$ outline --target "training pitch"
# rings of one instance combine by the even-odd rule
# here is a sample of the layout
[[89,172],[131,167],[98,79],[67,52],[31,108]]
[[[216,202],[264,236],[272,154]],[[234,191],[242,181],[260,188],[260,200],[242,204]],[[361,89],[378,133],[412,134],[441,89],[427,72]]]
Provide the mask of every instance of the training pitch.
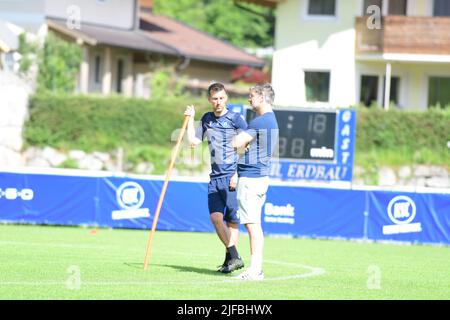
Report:
[[[265,238],[264,281],[242,281],[231,279],[233,274],[225,275],[215,271],[224,259],[224,251],[215,234],[156,231],[147,271],[142,270],[149,230],[97,229],[89,228],[16,225],[0,225],[0,299],[135,299],[172,300],[187,299],[191,300],[218,299],[237,300],[252,299],[295,300],[308,299],[450,299],[450,246],[407,245],[312,239]],[[241,233],[239,249],[246,264],[250,261],[248,236]]]

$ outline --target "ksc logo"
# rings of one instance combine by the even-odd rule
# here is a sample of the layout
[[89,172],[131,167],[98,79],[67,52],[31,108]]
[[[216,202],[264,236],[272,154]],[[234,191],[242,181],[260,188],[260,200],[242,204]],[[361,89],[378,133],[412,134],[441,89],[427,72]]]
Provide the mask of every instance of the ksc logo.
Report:
[[145,194],[143,188],[138,184],[134,182],[125,182],[117,189],[116,194],[117,201],[120,207],[124,209],[137,209],[141,207],[143,203],[145,198]]
[[416,206],[413,200],[406,196],[395,196],[389,203],[387,209],[388,216],[394,225],[383,226],[383,234],[396,234],[403,233],[418,232],[422,231],[420,223],[411,223],[416,216]]
[[19,190],[15,188],[8,188],[4,189],[0,188],[0,199],[4,198],[7,200],[15,200],[19,198],[24,201],[31,201],[34,197],[34,191],[31,189],[27,188]]
[[141,208],[144,202],[145,198],[145,194],[144,190],[138,183],[134,182],[124,182],[116,191],[116,198],[118,205],[124,210],[116,210],[112,211],[112,220],[130,219],[146,217],[150,217],[148,208]]

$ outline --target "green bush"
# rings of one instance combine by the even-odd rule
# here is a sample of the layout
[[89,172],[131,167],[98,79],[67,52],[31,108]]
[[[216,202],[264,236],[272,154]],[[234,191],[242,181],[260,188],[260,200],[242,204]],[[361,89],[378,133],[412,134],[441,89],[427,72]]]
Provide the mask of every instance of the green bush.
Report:
[[39,50],[39,71],[37,81],[37,87],[38,91],[66,92],[67,93],[73,92],[76,86],[76,81],[82,59],[82,48],[76,44],[68,42],[61,39],[50,31],[45,40],[44,46],[42,50]]
[[157,145],[166,146],[170,144],[172,131],[181,127],[183,120],[183,111],[188,103],[193,103],[197,105],[199,114],[208,108],[208,101],[182,100],[177,99],[155,100],[149,101],[142,99],[132,99],[120,97],[99,97],[75,95],[55,95],[41,94],[32,97],[30,104],[30,117],[25,129],[24,135],[26,142],[30,145],[50,145],[57,148],[68,149],[78,148],[87,151],[97,150],[102,151],[108,151],[124,145]]
[[67,159],[58,166],[59,168],[72,169],[78,169],[78,165],[76,161],[77,160],[71,159]]
[[408,164],[439,164],[448,166],[450,162],[450,150],[446,145],[450,138],[450,110],[431,109],[426,111],[409,111],[394,109],[387,111],[379,109],[357,109],[356,150],[356,163],[364,166],[383,165],[391,165],[398,166]]
[[36,55],[37,55],[39,51],[39,47],[37,43],[28,40],[25,32],[22,32],[19,36],[19,41],[18,52],[20,53],[21,57],[19,64],[19,72],[24,75],[28,73],[33,63],[36,59]]
[[406,147],[412,150],[419,148],[427,148],[438,151],[446,148],[447,141],[450,140],[450,114],[449,110],[431,109],[425,112],[421,111],[409,111],[391,110],[387,112],[379,109],[361,109],[357,111],[357,146],[359,150],[382,149],[388,149],[397,150],[402,147]]

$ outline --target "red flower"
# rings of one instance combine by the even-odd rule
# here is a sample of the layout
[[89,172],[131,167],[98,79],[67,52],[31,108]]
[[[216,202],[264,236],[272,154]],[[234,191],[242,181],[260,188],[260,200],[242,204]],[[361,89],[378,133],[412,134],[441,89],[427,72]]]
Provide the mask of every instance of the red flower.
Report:
[[232,82],[243,81],[241,82],[249,83],[253,83],[260,84],[269,82],[269,75],[261,70],[242,65],[241,65],[231,71],[231,78]]

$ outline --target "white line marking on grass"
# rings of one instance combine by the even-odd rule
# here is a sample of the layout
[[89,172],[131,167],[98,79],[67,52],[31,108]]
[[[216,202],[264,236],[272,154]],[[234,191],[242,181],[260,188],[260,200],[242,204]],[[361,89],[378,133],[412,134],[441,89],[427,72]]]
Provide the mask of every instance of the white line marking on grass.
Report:
[[[149,286],[157,284],[194,285],[201,285],[217,283],[242,283],[243,281],[226,277],[225,279],[211,280],[193,280],[179,281],[175,280],[169,281],[162,280],[140,281],[81,281],[81,287],[86,286]],[[266,260],[267,263],[281,265],[292,267],[308,269],[310,272],[285,276],[273,277],[266,277],[262,282],[271,281],[281,281],[304,278],[322,275],[326,271],[322,268],[294,263],[271,260]],[[0,286],[9,285],[14,286],[65,286],[65,281],[59,281],[50,280],[46,281],[0,281]]]
[[[203,280],[199,279],[195,280],[188,280],[182,281],[172,280],[128,281],[81,281],[81,286],[91,285],[94,286],[124,286],[128,285],[141,286],[147,286],[158,284],[173,284],[200,285],[216,283],[241,283],[244,281],[225,276],[225,278],[219,279]],[[290,267],[305,269],[309,270],[309,272],[284,276],[270,277],[266,277],[263,281],[282,281],[312,277],[321,275],[325,273],[324,268],[310,266],[296,263],[272,260],[264,260],[265,263],[273,264]],[[99,246],[84,244],[67,244],[41,243],[37,242],[35,243],[16,241],[0,240],[0,245],[3,244],[7,245],[10,244],[34,246],[80,248],[100,248],[104,249],[104,246]],[[0,281],[0,286],[10,285],[23,286],[34,286],[41,285],[45,286],[66,285],[65,281],[46,280],[42,281]],[[209,257],[211,255],[199,253],[190,253],[174,251],[164,253],[171,255],[185,255],[190,257],[195,256]],[[191,266],[186,265],[186,269]]]
[[4,240],[0,240],[0,245],[14,245],[33,246],[44,247],[65,248],[72,248],[93,249],[104,249],[109,246],[107,245],[100,245],[80,244],[76,244],[54,243],[34,242],[14,241]]
[[302,274],[287,276],[282,277],[266,278],[265,280],[273,281],[282,280],[287,280],[299,278],[304,278],[322,275],[323,274],[325,273],[325,269],[319,267],[315,267],[293,263],[285,262],[270,260],[266,260],[266,262],[275,264],[282,265],[297,267],[301,267],[310,270],[310,272]]
[[65,282],[63,281],[56,281],[51,280],[47,281],[4,281],[6,282],[0,281],[0,286],[8,285],[15,286],[53,286],[57,285],[61,286],[65,286]]

